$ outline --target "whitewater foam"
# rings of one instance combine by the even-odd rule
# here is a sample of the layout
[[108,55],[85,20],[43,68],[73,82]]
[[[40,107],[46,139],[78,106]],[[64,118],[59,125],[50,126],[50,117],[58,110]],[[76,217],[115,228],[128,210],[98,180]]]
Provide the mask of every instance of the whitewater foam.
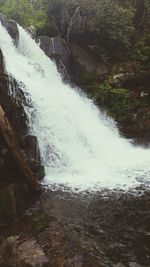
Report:
[[114,121],[98,110],[94,103],[76,88],[72,88],[68,85],[64,84],[59,74],[55,65],[44,53],[30,36],[26,33],[24,29],[18,26],[19,32],[19,46],[16,48],[10,36],[0,23],[0,47],[3,53],[5,61],[5,65],[7,73],[17,80],[25,95],[27,102],[31,103],[30,107],[25,104],[25,110],[28,116],[30,133],[38,137],[42,160],[46,170],[46,174],[45,183],[49,184],[54,183],[63,184],[67,184],[73,188],[80,187],[81,189],[105,187],[111,188],[122,187],[131,187],[136,186],[141,178],[146,181],[149,181],[150,165],[150,151],[142,148],[135,148],[126,140],[120,137],[119,133]]

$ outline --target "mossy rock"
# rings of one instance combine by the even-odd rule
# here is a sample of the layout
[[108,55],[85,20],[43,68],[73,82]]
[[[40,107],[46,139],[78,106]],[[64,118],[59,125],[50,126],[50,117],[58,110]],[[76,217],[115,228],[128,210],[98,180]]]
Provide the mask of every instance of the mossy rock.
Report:
[[33,217],[32,219],[33,227],[36,232],[40,232],[44,230],[47,226],[48,227],[49,220],[48,217],[47,213],[42,210],[39,210]]

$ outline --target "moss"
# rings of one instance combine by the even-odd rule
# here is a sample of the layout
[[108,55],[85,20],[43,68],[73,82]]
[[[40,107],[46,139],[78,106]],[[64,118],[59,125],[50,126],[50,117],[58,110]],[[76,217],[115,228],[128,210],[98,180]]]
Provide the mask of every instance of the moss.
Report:
[[33,225],[33,227],[36,232],[40,232],[44,230],[48,225],[49,220],[48,217],[48,216],[44,211],[40,210],[38,211],[37,212],[32,219]]

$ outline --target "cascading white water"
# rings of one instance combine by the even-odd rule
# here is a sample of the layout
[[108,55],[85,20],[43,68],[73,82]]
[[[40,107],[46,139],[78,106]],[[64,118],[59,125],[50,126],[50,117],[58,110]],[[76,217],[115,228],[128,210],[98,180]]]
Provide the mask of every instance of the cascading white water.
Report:
[[126,140],[120,137],[114,122],[101,113],[93,103],[77,89],[74,89],[63,83],[54,64],[22,28],[18,25],[20,38],[18,48],[15,47],[11,38],[5,29],[0,25],[0,44],[5,60],[6,71],[21,84],[27,100],[30,104],[25,107],[29,120],[30,132],[38,137],[39,144],[43,162],[46,168],[46,176],[45,180],[47,184],[56,183],[67,184],[72,187],[79,187],[82,189],[104,187],[114,188],[118,186],[125,186],[129,187],[138,184],[137,179],[142,179],[148,180],[150,171],[150,151],[134,147]]
[[51,38],[52,44],[52,53],[55,54],[55,45],[54,38]]

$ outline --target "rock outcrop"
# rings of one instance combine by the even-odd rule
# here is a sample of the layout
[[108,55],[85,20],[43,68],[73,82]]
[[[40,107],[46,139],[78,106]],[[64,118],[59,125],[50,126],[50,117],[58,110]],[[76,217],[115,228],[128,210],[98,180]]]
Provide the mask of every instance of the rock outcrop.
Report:
[[37,34],[37,30],[32,24],[31,26],[26,29],[26,30],[33,39],[36,39]]
[[[2,206],[0,209],[0,222],[8,221],[14,219],[14,216],[20,214],[20,210],[22,213],[31,203],[32,196],[30,195],[26,186],[22,181],[23,175],[20,169],[17,165],[13,157],[9,147],[1,132],[0,133],[0,197],[3,201]],[[22,148],[22,153],[25,155],[25,150],[21,147],[21,143],[23,139],[27,134],[27,118],[24,109],[23,105],[25,98],[23,93],[18,83],[10,76],[5,72],[5,64],[2,52],[0,49],[0,104],[5,112],[8,119],[13,128],[17,141],[18,145]],[[14,21],[7,19],[7,17],[0,13],[0,20],[2,24],[7,30],[13,39],[16,46],[18,44],[19,36],[17,25]],[[44,174],[44,168],[41,164],[40,157],[37,162],[36,158],[35,160],[31,159],[27,153],[25,157],[31,167],[33,173],[39,177],[37,178],[43,178]],[[8,209],[8,214],[1,214],[3,209]],[[13,214],[11,214],[11,210],[14,210]],[[14,209],[11,207],[15,207]]]
[[37,39],[37,41],[40,45],[41,48],[50,59],[54,60],[57,66],[58,70],[62,75],[65,80],[69,80],[70,69],[71,65],[71,52],[69,47],[67,43],[61,37],[57,36],[53,38],[52,38],[45,36],[39,36]]
[[21,146],[23,150],[25,153],[25,157],[28,162],[30,167],[32,171],[35,175],[37,179],[41,179],[44,178],[45,174],[44,166],[42,165],[41,164],[41,159],[39,146],[38,141],[36,136],[30,135],[26,135],[25,137],[24,135],[22,142],[21,141]]
[[[91,78],[93,82],[104,80],[104,79],[108,74],[108,69],[106,65],[97,58],[94,54],[89,51],[88,52],[84,49],[74,43],[71,43],[71,49],[73,61],[73,68],[74,76],[78,76],[78,80],[79,84],[85,83],[89,83],[89,81]],[[87,82],[86,80],[87,77]]]
[[[81,85],[82,84],[82,80],[85,80],[84,76],[88,76],[92,76],[92,79],[96,81],[97,80],[103,80],[106,76],[108,74],[108,70],[107,66],[95,56],[93,52],[87,51],[74,43],[68,43],[63,39],[59,36],[52,38],[45,36],[40,36],[36,39],[39,43],[41,48],[50,59],[54,60],[60,72],[65,79],[66,80],[71,80],[80,84]],[[91,78],[91,77],[89,77],[88,81]]]
[[17,235],[13,236],[10,236],[5,240],[3,242],[0,249],[0,266],[19,267],[50,267],[50,264],[48,259],[43,250],[34,238],[30,238],[30,237],[24,239]]
[[9,20],[6,16],[1,13],[0,14],[0,20],[2,24],[7,30],[9,34],[10,34],[16,45],[18,44],[19,36],[19,32],[17,27],[17,23],[15,21]]

